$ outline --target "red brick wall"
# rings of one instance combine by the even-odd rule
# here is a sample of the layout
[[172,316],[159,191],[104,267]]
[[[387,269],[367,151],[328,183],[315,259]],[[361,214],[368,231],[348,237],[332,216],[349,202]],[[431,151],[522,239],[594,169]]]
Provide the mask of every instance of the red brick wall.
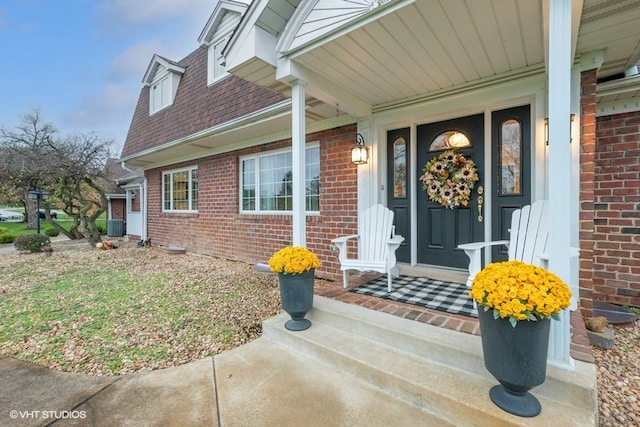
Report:
[[581,314],[585,317],[593,317],[593,276],[594,216],[593,205],[594,201],[596,145],[596,69],[581,73],[581,113],[580,132],[581,136],[580,145],[580,184],[579,241],[580,251],[579,274],[579,303]]
[[594,216],[593,281],[593,296],[595,300],[601,300],[640,307],[640,112],[636,112],[598,117],[596,130],[597,142],[595,157]]
[[[247,154],[290,146],[291,139],[263,146],[241,150],[147,171],[148,187],[148,236],[154,245],[171,245],[183,247],[189,251],[252,263],[266,263],[273,251],[292,243],[291,215],[256,215],[239,213],[239,157]],[[307,247],[318,255],[322,263],[317,272],[319,276],[335,279],[341,278],[337,257],[330,250],[332,237],[357,233],[357,175],[356,166],[350,163],[350,149],[356,129],[355,124],[307,135],[307,142],[319,141],[321,170],[320,185],[320,215],[307,216]],[[163,171],[187,166],[198,165],[199,192],[198,213],[191,214],[162,212],[161,184]]]
[[111,207],[111,219],[115,219],[126,220],[126,199],[110,199]]

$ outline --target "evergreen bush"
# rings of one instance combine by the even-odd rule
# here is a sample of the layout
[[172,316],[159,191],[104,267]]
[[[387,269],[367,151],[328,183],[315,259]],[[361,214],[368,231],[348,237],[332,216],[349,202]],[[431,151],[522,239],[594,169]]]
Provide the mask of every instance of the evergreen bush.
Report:
[[44,234],[50,237],[55,237],[59,235],[60,233],[58,230],[52,227],[49,227],[44,230]]
[[40,234],[32,234],[30,235],[26,235],[20,236],[15,239],[14,244],[15,248],[20,251],[28,251],[32,253],[41,252],[43,247],[52,245],[48,236]]
[[16,237],[15,235],[6,233],[0,233],[0,244],[5,244],[12,243],[15,241]]

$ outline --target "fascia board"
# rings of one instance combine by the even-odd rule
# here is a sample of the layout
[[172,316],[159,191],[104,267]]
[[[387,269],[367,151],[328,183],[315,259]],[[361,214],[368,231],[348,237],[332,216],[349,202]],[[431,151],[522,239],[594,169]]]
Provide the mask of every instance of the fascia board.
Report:
[[225,133],[248,126],[255,125],[256,122],[267,120],[273,117],[277,117],[283,114],[291,114],[291,100],[288,99],[263,109],[236,119],[186,136],[133,154],[118,160],[120,163],[134,160],[138,158],[174,147],[178,145],[191,142],[206,137]]

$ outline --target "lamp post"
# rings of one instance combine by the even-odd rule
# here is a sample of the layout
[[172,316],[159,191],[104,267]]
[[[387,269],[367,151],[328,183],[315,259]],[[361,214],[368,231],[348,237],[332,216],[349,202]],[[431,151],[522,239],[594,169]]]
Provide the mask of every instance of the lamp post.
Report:
[[46,190],[42,190],[33,188],[27,192],[29,199],[33,200],[37,200],[37,234],[40,234],[40,201],[48,199],[50,193]]

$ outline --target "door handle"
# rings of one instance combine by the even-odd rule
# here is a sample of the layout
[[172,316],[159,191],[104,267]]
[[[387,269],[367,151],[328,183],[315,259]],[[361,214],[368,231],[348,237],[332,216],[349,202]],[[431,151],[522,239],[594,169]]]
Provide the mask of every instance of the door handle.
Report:
[[482,222],[483,221],[483,217],[482,212],[484,200],[483,196],[478,196],[477,200],[478,216],[478,222]]

